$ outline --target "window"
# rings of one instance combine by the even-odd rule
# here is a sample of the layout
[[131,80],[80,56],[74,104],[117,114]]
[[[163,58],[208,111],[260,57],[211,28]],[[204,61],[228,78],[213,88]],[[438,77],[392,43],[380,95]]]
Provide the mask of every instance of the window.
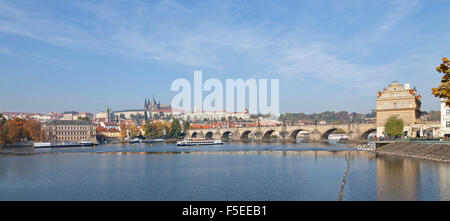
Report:
[[393,103],[394,109],[397,109],[397,103]]
[[450,121],[446,121],[446,127],[449,128],[450,126]]
[[446,108],[446,115],[450,115],[450,108]]

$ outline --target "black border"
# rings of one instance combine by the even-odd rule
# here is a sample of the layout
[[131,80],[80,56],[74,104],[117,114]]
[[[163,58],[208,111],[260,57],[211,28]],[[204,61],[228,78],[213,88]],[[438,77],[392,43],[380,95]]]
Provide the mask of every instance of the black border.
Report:
[[[395,218],[401,220],[416,218],[432,219],[450,217],[450,201],[346,201],[342,202],[324,201],[251,201],[247,202],[241,201],[0,201],[0,211],[4,217],[15,217],[26,215],[33,217],[63,219],[103,219],[109,217],[116,219],[133,220],[163,220],[168,219],[183,220],[277,220],[281,218],[312,221],[319,219],[328,219],[333,220],[337,219],[354,220],[380,219],[382,220]],[[243,215],[226,215],[226,206],[266,206],[266,214],[257,216]],[[215,208],[224,212],[217,212],[213,219],[207,216],[182,216],[183,208],[188,208],[190,204],[192,207]]]

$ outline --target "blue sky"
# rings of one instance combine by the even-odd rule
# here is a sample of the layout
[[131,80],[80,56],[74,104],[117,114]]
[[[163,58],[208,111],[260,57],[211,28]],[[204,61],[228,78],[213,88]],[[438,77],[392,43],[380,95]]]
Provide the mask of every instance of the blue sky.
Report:
[[438,85],[440,76],[434,68],[439,65],[442,57],[450,56],[450,1],[429,1],[410,0],[366,1],[177,1],[173,0],[153,1],[0,1],[0,111],[42,112],[74,110],[82,112],[102,112],[108,104],[113,110],[139,108],[143,107],[144,98],[153,95],[163,103],[169,103],[176,93],[170,91],[170,83],[177,78],[193,79],[193,70],[203,70],[203,79],[218,78],[224,81],[228,78],[280,78],[280,112],[313,112],[345,110],[366,113],[375,107],[376,92],[395,80],[416,86],[423,98],[423,110],[439,110],[439,101],[431,95],[431,88]]

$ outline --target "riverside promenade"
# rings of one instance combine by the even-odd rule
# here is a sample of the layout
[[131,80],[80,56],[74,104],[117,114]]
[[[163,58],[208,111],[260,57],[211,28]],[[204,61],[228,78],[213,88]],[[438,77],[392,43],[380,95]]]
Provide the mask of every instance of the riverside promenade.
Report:
[[429,143],[415,142],[408,142],[395,142],[386,144],[380,147],[376,148],[375,153],[380,154],[393,155],[404,156],[414,158],[430,160],[442,162],[450,162],[450,143],[434,142]]

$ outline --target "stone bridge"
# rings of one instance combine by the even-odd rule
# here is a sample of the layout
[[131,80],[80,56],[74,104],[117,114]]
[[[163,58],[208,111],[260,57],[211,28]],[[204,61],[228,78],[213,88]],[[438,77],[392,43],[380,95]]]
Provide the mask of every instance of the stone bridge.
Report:
[[282,139],[287,140],[296,140],[297,135],[302,131],[308,132],[312,141],[327,141],[330,134],[334,131],[338,129],[345,131],[348,135],[349,140],[359,141],[363,140],[367,140],[368,135],[373,132],[376,132],[376,124],[370,124],[366,123],[364,124],[360,124],[318,125],[311,125],[291,126],[292,125],[279,126],[243,127],[229,128],[219,128],[197,129],[189,129],[184,137],[191,138],[197,137],[202,138],[229,139],[235,141],[244,141],[253,138],[263,140],[270,140],[272,135],[276,135]]

